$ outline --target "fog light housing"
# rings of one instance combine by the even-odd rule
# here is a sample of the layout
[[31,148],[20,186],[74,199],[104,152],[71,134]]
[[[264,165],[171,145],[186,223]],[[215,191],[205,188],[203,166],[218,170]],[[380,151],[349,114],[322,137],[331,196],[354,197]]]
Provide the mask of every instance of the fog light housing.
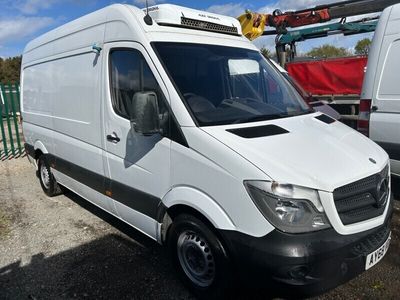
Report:
[[310,268],[307,266],[303,265],[301,266],[297,266],[292,268],[289,272],[289,276],[294,279],[305,279],[305,278],[310,272]]

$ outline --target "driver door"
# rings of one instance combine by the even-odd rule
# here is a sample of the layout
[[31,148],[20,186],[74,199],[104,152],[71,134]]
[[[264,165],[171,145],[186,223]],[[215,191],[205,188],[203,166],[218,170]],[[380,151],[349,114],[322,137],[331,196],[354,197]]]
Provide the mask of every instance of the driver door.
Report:
[[105,50],[107,57],[107,88],[104,111],[104,132],[106,159],[109,180],[106,194],[113,199],[117,213],[125,221],[152,237],[156,238],[157,223],[156,218],[157,210],[160,200],[170,187],[170,139],[164,136],[161,132],[146,136],[142,135],[131,128],[130,120],[133,113],[132,102],[135,93],[153,91],[157,96],[161,121],[162,132],[168,132],[168,96],[167,91],[158,73],[155,69],[145,49],[140,44],[129,42],[105,44]]

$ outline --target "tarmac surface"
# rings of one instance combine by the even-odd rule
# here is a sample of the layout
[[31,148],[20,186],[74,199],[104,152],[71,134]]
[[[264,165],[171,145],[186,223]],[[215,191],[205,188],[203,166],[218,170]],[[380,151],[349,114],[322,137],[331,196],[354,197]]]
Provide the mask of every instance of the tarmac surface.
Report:
[[[0,299],[195,299],[180,282],[163,248],[145,236],[97,208],[71,192],[52,198],[45,196],[35,175],[34,169],[25,158],[0,161]],[[351,281],[317,298],[320,299],[398,299],[400,292],[400,201],[395,201],[395,210],[392,227],[392,241],[389,251],[380,263]],[[269,299],[268,291],[246,289],[237,294],[237,299]]]

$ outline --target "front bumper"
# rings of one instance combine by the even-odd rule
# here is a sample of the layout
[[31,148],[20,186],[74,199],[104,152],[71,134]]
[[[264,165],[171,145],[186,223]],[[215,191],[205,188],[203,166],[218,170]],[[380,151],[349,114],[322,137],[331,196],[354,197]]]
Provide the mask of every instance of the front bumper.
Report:
[[318,295],[350,280],[365,270],[366,256],[381,246],[390,235],[390,223],[393,211],[393,202],[392,197],[384,224],[370,230],[350,235],[340,235],[334,229],[302,234],[289,234],[275,230],[263,237],[257,238],[234,231],[221,231],[221,235],[236,266],[239,275],[243,275],[243,279],[249,280],[253,283],[261,284],[278,296],[297,297],[302,297]]

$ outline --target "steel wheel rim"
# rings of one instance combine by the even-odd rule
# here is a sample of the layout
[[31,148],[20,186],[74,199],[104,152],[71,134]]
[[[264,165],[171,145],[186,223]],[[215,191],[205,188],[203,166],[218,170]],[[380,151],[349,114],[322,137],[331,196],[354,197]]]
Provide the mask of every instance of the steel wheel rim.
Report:
[[50,183],[50,175],[48,171],[48,170],[44,164],[42,164],[40,169],[40,173],[41,179],[43,184],[46,189],[49,189]]
[[207,287],[211,285],[215,278],[215,264],[214,257],[208,244],[204,238],[197,233],[190,231],[184,231],[179,236],[177,242],[177,246],[178,258],[183,270],[192,282],[201,287]]

